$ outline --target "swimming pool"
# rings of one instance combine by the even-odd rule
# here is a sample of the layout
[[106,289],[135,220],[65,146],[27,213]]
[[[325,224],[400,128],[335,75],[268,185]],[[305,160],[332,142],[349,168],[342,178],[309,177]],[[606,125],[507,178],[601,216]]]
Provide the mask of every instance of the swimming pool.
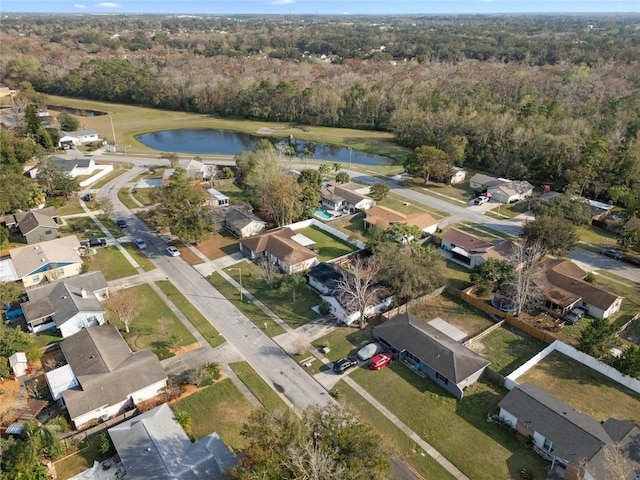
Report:
[[321,208],[316,208],[314,212],[314,216],[319,218],[323,220],[330,220],[334,218],[334,216],[330,214],[325,210]]

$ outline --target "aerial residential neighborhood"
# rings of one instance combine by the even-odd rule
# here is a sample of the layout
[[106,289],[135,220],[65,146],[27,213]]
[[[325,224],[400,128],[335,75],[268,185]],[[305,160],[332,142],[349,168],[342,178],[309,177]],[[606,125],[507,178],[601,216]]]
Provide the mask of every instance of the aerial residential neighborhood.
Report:
[[[573,17],[571,29],[560,16],[450,17],[369,16],[277,15],[233,16],[23,14],[9,11],[0,24],[0,41],[10,46],[0,76],[0,479],[130,480],[135,479],[399,479],[640,480],[640,166],[637,110],[629,96],[637,96],[635,44],[639,15]],[[458,49],[453,33],[486,39],[486,45]],[[598,45],[588,66],[579,50],[583,38]],[[549,53],[543,57],[529,41],[535,30]],[[431,55],[416,44],[433,45]]]

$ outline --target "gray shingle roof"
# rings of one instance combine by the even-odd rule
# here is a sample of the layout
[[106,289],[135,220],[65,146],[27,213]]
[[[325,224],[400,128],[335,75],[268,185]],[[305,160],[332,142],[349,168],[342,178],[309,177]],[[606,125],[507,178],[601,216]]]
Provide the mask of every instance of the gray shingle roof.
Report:
[[130,480],[190,479],[215,480],[219,478],[221,473],[235,464],[235,459],[217,434],[213,433],[194,443],[190,441],[182,428],[175,420],[172,412],[168,405],[164,404],[156,408],[109,429],[109,433],[127,473],[126,478]]
[[398,350],[409,352],[434,370],[457,384],[486,367],[490,362],[452,339],[413,314],[406,312],[397,315],[374,329],[374,334],[387,342]]
[[252,214],[243,212],[233,207],[227,214],[225,218],[225,223],[239,230],[249,225],[253,222],[257,222],[265,225],[267,223]]

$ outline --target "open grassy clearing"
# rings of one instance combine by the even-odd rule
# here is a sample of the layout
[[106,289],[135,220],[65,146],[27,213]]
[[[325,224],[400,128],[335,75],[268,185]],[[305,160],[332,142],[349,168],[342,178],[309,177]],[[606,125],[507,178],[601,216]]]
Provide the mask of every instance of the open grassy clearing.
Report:
[[116,246],[109,246],[107,247],[97,248],[95,256],[84,257],[84,261],[87,262],[89,271],[101,270],[106,280],[109,281],[134,275],[136,275],[138,272],[120,252]]
[[202,241],[195,247],[210,260],[215,260],[239,251],[238,239],[226,231],[224,231],[213,234],[205,240]]
[[124,326],[109,307],[108,302],[104,305],[108,315],[109,322],[115,325],[120,331],[132,350],[151,349],[161,360],[175,355],[171,349],[194,344],[196,340],[149,284],[144,284],[129,288],[137,299],[137,314],[130,325],[130,333],[124,333]]
[[299,230],[296,232],[306,236],[316,243],[315,248],[318,253],[320,262],[327,261],[347,254],[353,252],[356,248],[349,243],[331,235],[314,226]]
[[258,399],[266,409],[271,411],[284,408],[288,408],[288,406],[280,397],[246,361],[234,362],[228,365],[238,376],[238,377]]
[[436,218],[448,217],[447,213],[434,208],[430,208],[422,204],[414,204],[412,200],[392,193],[389,193],[382,201],[376,202],[377,205],[386,207],[403,214],[408,215],[416,213],[422,213],[427,212]]
[[507,328],[503,327],[492,332],[477,342],[472,344],[470,348],[492,362],[489,367],[493,370],[505,376],[511,373],[535,355],[545,348],[547,344],[534,338],[523,334],[519,335]]
[[129,193],[131,190],[130,186],[119,190],[117,195],[119,200],[129,209],[135,209],[140,207],[131,197]]
[[80,200],[78,196],[73,196],[68,199],[68,201],[61,207],[55,209],[60,217],[70,215],[75,215],[84,213],[84,211],[80,205]]
[[228,282],[218,273],[214,271],[207,279],[221,295],[233,303],[235,307],[241,311],[259,328],[265,331],[266,334],[273,337],[285,333],[285,330],[261,310],[258,306],[247,300],[240,302],[239,291]]
[[519,478],[520,471],[525,468],[533,472],[535,478],[545,478],[544,463],[533,451],[526,448],[509,432],[492,423],[487,423],[487,415],[498,411],[497,405],[507,391],[487,383],[479,382],[467,388],[463,399],[458,401],[438,385],[413,373],[405,365],[394,363],[378,372],[360,368],[351,373],[350,377],[388,408],[423,439],[428,442],[469,477],[475,480],[488,480],[512,478]]
[[339,401],[347,407],[360,420],[369,424],[382,438],[384,443],[393,453],[402,456],[424,479],[435,480],[448,480],[454,477],[430,456],[422,453],[421,449],[412,440],[381,413],[375,409],[354,390],[344,382],[340,381],[333,390],[339,392]]
[[132,243],[121,243],[122,247],[127,251],[140,266],[145,272],[151,271],[155,269],[156,267],[150,259],[139,249]]
[[461,330],[467,333],[468,338],[473,337],[495,324],[485,313],[468,304],[462,300],[446,294],[443,294],[425,303],[410,309],[411,313],[423,319],[428,322],[436,318],[440,318]]
[[174,411],[181,410],[188,412],[191,416],[192,424],[190,436],[193,440],[198,440],[214,432],[218,433],[222,440],[236,452],[240,452],[248,446],[247,440],[239,434],[241,429],[254,408],[229,379],[225,379],[176,403],[172,408]]
[[81,239],[86,239],[102,237],[104,234],[93,220],[89,217],[79,217],[77,218],[69,218],[64,220],[65,224],[60,226],[59,230],[62,236],[70,235],[74,235]]
[[599,421],[604,421],[611,417],[621,420],[628,420],[640,425],[640,395],[620,385],[601,374],[574,360],[558,352],[554,351],[517,380],[520,383],[531,382],[578,410],[590,416]]
[[605,248],[618,248],[617,241],[618,236],[613,232],[591,225],[582,226],[576,227],[576,231],[580,240],[580,241]]
[[[293,293],[290,288],[284,291],[269,288],[261,278],[261,272],[255,264],[243,261],[230,266],[229,268],[241,268],[243,287],[271,310],[281,319],[293,328],[301,326],[319,317],[311,308],[321,303],[320,296],[305,283],[298,285],[295,290],[295,303],[293,299]],[[235,281],[239,282],[239,270],[231,270],[227,272]]]
[[81,450],[56,462],[55,463],[56,477],[62,479],[68,479],[92,467],[94,461],[102,462],[112,456],[115,452],[111,451],[105,454],[100,453],[99,447],[100,445],[100,436],[96,436],[87,441],[87,446]]
[[[467,202],[473,198],[475,193],[474,190],[469,187],[469,181],[451,185],[437,182],[430,181],[425,185],[424,179],[415,177],[402,181],[405,187],[424,193],[437,195],[438,197],[443,196],[455,199],[463,202]],[[474,174],[468,171],[467,177],[468,179]],[[453,202],[459,205],[459,202]]]
[[150,197],[153,188],[133,188],[131,192],[134,198],[146,206],[150,206],[155,204]]
[[[139,143],[135,137],[140,134],[162,130],[182,128],[211,128],[255,134],[260,128],[270,128],[274,130],[272,135],[283,138],[293,135],[296,139],[338,145],[398,159],[403,162],[408,150],[395,144],[391,133],[372,131],[365,131],[337,128],[307,126],[303,129],[293,127],[286,123],[274,123],[233,119],[224,119],[206,115],[154,109],[118,104],[69,98],[49,95],[47,104],[102,111],[110,114],[91,117],[82,117],[85,128],[96,128],[102,135],[110,136],[112,120],[116,137],[121,145],[131,145],[128,151],[132,153],[159,153]],[[402,171],[399,166],[393,170]],[[367,166],[374,171],[376,167]]]
[[217,330],[202,314],[175,286],[170,280],[163,280],[155,283],[163,292],[189,320],[210,345],[215,348],[225,342],[224,338]]

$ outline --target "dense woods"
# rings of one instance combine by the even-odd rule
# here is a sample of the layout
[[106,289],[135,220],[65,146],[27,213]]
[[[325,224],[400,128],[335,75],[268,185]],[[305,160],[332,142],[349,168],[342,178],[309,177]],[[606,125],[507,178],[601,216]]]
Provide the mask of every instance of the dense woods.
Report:
[[295,123],[392,131],[400,144],[412,149],[429,145],[445,152],[454,163],[500,176],[527,179],[533,183],[615,202],[635,210],[640,188],[640,41],[639,16],[406,17],[352,18],[278,17],[264,18],[72,16],[12,16],[3,19],[0,33],[4,51],[0,64],[2,82],[12,88],[25,88],[27,82],[40,92],[219,115]]

